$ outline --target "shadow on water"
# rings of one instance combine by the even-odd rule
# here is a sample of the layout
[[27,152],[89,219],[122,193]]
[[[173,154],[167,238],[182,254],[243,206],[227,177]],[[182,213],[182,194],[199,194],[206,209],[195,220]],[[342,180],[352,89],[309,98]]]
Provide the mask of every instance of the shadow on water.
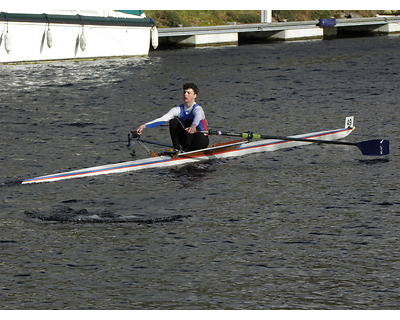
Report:
[[359,162],[360,164],[371,165],[377,164],[388,163],[389,161],[389,159],[385,158],[377,158],[373,159],[360,159]]
[[170,172],[176,175],[177,177],[190,179],[195,180],[201,179],[205,177],[209,174],[215,171],[216,169],[211,167],[215,164],[212,161],[208,162],[204,162],[193,164],[189,164],[173,167],[170,168]]
[[149,224],[181,221],[185,218],[189,218],[191,215],[173,215],[164,217],[150,218],[142,218],[136,215],[134,216],[124,216],[109,212],[100,212],[92,213],[85,209],[76,209],[66,206],[62,206],[55,208],[52,213],[48,214],[31,211],[25,211],[25,213],[28,217],[45,221],[68,223],[126,223]]
[[13,180],[11,181],[5,181],[0,183],[0,187],[8,187],[17,186],[21,185],[22,181],[23,180]]

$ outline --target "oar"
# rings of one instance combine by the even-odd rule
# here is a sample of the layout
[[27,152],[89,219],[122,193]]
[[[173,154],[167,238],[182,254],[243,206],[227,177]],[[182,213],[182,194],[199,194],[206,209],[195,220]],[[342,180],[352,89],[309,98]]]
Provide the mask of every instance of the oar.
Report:
[[301,138],[280,136],[276,136],[256,134],[251,132],[240,133],[236,133],[219,131],[214,131],[210,130],[208,131],[204,131],[204,133],[215,135],[221,135],[241,137],[245,139],[269,139],[289,141],[296,141],[313,143],[328,144],[345,145],[356,146],[359,148],[363,155],[370,155],[381,156],[389,154],[389,140],[377,139],[359,142],[358,143],[338,141],[326,140],[315,139]]
[[131,131],[128,135],[128,147],[130,147],[133,145],[132,141],[137,140],[137,141],[146,143],[161,146],[170,148],[174,148],[171,145],[157,142],[147,140],[143,140],[140,135],[133,131]]

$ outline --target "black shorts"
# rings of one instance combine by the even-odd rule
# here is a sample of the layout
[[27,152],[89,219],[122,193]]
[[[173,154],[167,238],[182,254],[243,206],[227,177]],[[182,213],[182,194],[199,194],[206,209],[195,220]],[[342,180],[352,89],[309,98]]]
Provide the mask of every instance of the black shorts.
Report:
[[185,131],[185,128],[190,127],[192,120],[186,120],[184,124],[177,118],[175,118],[169,121],[170,134],[174,148],[178,150],[181,149],[184,151],[192,151],[206,148],[209,143],[209,139],[207,135],[198,131],[202,130],[198,126],[197,128],[198,132],[194,133],[195,134],[190,134]]

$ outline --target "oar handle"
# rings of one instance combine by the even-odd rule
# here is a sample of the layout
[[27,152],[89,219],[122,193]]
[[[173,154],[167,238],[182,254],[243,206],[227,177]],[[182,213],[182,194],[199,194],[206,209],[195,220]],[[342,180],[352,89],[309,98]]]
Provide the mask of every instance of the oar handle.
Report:
[[130,133],[128,133],[128,141],[127,145],[130,149],[133,145],[132,139],[133,140],[139,138],[140,138],[140,134],[139,136],[136,131],[130,131]]
[[142,142],[150,144],[162,146],[172,148],[174,147],[168,144],[160,143],[152,141],[146,140],[144,140],[140,137],[142,136],[136,133],[138,132],[134,131],[131,131],[128,135],[128,146],[130,146],[132,145],[131,141],[136,139],[138,142]]

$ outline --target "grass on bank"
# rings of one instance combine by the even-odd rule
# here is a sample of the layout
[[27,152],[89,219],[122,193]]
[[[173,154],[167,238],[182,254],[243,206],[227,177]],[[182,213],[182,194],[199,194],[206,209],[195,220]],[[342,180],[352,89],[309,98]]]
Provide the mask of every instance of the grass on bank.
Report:
[[[158,27],[162,28],[169,27],[176,27],[207,26],[233,24],[235,23],[240,24],[257,23],[261,22],[261,10],[144,10],[147,17],[153,18],[156,22]],[[341,19],[349,17],[371,17],[384,14],[400,14],[400,10],[358,10],[353,11],[347,10],[272,10],[272,18],[273,22],[278,22],[285,21],[289,22],[296,21],[310,21],[317,20],[321,18],[328,18],[333,17],[337,19]]]

